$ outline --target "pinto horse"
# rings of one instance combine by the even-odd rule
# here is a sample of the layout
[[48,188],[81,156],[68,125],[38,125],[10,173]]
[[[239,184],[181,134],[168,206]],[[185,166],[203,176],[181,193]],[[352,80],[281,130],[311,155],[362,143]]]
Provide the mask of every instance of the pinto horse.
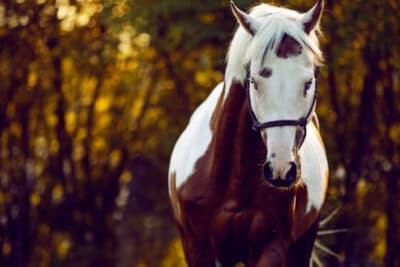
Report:
[[172,153],[169,174],[169,192],[175,218],[181,234],[186,261],[190,267],[231,266],[241,263],[248,267],[309,266],[311,255],[319,224],[319,213],[326,194],[328,179],[328,167],[325,149],[319,133],[319,126],[315,111],[317,92],[317,70],[323,60],[316,34],[323,7],[323,1],[319,0],[310,10],[304,13],[265,4],[258,5],[248,14],[238,8],[231,1],[231,9],[239,25],[229,48],[224,82],[218,85],[193,114],[187,127],[179,138]]

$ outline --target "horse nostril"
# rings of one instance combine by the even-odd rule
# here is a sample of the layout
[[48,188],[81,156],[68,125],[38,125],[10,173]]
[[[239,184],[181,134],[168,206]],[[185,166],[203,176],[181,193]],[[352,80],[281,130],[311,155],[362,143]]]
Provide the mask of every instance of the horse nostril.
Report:
[[263,174],[265,179],[269,181],[272,181],[273,177],[273,169],[271,163],[272,162],[266,162],[263,166]]
[[290,162],[291,167],[290,168],[286,175],[285,179],[288,184],[292,183],[296,178],[297,176],[297,168],[295,163],[294,162]]

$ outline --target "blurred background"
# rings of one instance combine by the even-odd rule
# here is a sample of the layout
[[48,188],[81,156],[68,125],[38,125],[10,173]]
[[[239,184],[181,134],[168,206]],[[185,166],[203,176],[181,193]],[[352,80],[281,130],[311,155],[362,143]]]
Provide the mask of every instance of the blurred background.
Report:
[[[229,9],[227,0],[154,0],[150,1],[128,0],[115,1],[65,0],[1,0],[0,5],[0,266],[5,267],[93,267],[184,267],[182,250],[169,205],[167,189],[167,168],[172,147],[194,109],[223,78],[227,47],[237,25]],[[335,258],[319,250],[327,266],[400,266],[400,2],[396,0],[327,0],[321,25],[324,33],[321,42],[326,59],[320,78],[318,113],[330,163],[330,185],[323,217],[339,207],[340,212],[327,228],[350,228],[350,232],[319,238],[340,256]],[[313,0],[274,0],[275,4],[305,11],[313,5]],[[247,10],[254,1],[237,0],[236,5]]]

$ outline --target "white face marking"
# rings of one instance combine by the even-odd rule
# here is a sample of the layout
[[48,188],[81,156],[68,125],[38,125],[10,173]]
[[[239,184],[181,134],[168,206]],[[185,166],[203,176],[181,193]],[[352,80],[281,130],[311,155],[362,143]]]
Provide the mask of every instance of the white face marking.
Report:
[[[297,120],[305,116],[311,107],[315,91],[313,64],[307,54],[303,53],[297,56],[285,59],[279,58],[269,52],[262,66],[259,61],[252,62],[250,73],[256,84],[250,85],[250,92],[252,108],[259,122],[267,122],[279,120]],[[296,126],[285,126],[262,129],[262,135],[269,151],[266,156],[266,161],[271,162],[275,179],[279,177],[283,178],[290,168],[290,162],[295,162],[295,156],[296,146],[295,142]],[[270,68],[272,71],[271,77],[266,78],[259,75],[260,70],[262,70],[266,67]],[[311,80],[314,81],[304,96],[305,84]]]

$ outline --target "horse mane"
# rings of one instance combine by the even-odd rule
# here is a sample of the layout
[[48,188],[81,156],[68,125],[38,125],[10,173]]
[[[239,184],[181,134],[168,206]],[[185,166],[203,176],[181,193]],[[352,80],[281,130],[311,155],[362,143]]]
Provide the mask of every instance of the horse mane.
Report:
[[251,58],[264,58],[269,51],[272,55],[277,57],[277,51],[281,43],[285,36],[290,36],[301,46],[304,51],[308,51],[311,55],[315,66],[321,66],[323,59],[316,33],[320,31],[318,27],[309,34],[305,33],[300,21],[302,14],[296,11],[281,7],[277,7],[266,4],[261,4],[251,9],[250,15],[262,21],[262,26],[258,33],[253,37],[241,26],[238,27],[231,42],[227,56],[227,66],[225,76],[225,82],[229,85],[234,77],[243,84],[246,74],[246,66],[249,62]]

